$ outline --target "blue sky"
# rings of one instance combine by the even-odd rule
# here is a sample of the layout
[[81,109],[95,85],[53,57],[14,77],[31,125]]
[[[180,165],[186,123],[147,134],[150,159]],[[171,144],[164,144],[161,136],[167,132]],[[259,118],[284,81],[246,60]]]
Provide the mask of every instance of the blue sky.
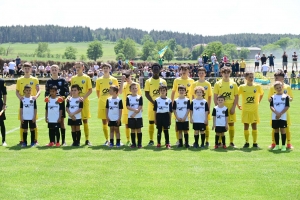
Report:
[[232,33],[285,33],[300,34],[300,29],[299,25],[300,17],[300,0],[253,0],[249,1],[239,0],[208,0],[204,1],[188,0],[181,1],[171,0],[125,0],[86,0],[82,1],[70,0],[50,0],[46,1],[36,0],[0,0],[0,7],[6,11],[1,13],[0,26],[23,25],[40,25],[51,24],[65,26],[75,26],[73,25],[87,26],[93,29],[100,28],[120,28],[129,27],[136,28],[148,31],[153,30],[168,30],[195,34],[210,35],[220,35]]

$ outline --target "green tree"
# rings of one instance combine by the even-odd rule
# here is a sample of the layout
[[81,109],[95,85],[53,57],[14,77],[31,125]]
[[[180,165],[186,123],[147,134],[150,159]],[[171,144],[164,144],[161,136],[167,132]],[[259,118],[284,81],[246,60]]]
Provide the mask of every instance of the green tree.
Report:
[[290,41],[290,38],[286,37],[284,38],[282,38],[274,43],[276,45],[278,45],[285,51]]
[[80,60],[83,61],[87,60],[87,59],[86,55],[82,54],[80,57]]
[[92,60],[96,61],[98,58],[102,57],[103,54],[102,45],[98,40],[96,40],[94,41],[88,45],[87,53],[87,57]]
[[115,54],[123,53],[124,44],[124,40],[123,39],[119,39],[116,44],[114,48]]
[[141,44],[143,44],[143,46],[146,42],[147,41],[153,42],[154,44],[154,41],[152,37],[148,34],[145,34],[141,40]]
[[67,46],[69,47],[66,47],[66,49],[64,53],[64,54],[67,59],[71,59],[76,60],[76,57],[77,49],[71,46]]
[[278,54],[282,54],[282,50],[280,46],[275,44],[268,44],[266,45],[261,48],[264,53],[268,54],[272,53],[273,55]]
[[184,48],[182,51],[182,57],[184,58],[186,58],[190,57],[190,53],[191,53],[189,48]]
[[153,58],[151,56],[155,48],[155,43],[148,40],[149,41],[146,41],[143,45],[142,51],[142,55],[141,59],[145,61],[147,60],[150,55],[151,59]]
[[48,43],[46,42],[40,42],[38,43],[38,47],[35,51],[35,53],[38,57],[42,57],[44,53],[45,54],[47,53],[50,54],[50,49],[48,47]]
[[168,48],[165,53],[164,56],[165,59],[169,62],[173,59],[174,55],[173,51],[169,48]]
[[5,55],[6,49],[4,47],[0,47],[0,55]]
[[191,57],[192,55],[192,60],[197,60],[199,56],[203,53],[204,49],[204,46],[202,45],[198,45],[200,46],[197,46],[193,49],[191,53],[192,54]]
[[228,43],[224,45],[223,44],[223,49],[222,53],[226,55],[228,55],[226,56],[230,59],[234,59],[238,58],[237,46],[234,44]]
[[182,57],[183,55],[183,47],[181,45],[177,45],[176,47],[176,51],[175,55],[178,57]]
[[207,55],[213,55],[211,54],[215,53],[217,58],[220,59],[222,56],[223,47],[222,49],[222,43],[218,41],[217,41],[215,42],[208,43],[203,53],[207,53]]
[[168,47],[173,53],[176,49],[176,40],[174,39],[170,39],[168,42]]
[[135,58],[137,50],[136,52],[136,44],[132,39],[128,38],[127,38],[124,43],[123,49],[122,53],[123,53],[126,59],[131,59]]
[[125,60],[125,57],[123,53],[119,53],[118,55],[117,53],[116,60],[120,60],[118,59],[121,58],[121,60]]
[[246,48],[241,48],[240,52],[240,56],[239,54],[240,58],[242,58],[247,59],[250,52],[250,50]]

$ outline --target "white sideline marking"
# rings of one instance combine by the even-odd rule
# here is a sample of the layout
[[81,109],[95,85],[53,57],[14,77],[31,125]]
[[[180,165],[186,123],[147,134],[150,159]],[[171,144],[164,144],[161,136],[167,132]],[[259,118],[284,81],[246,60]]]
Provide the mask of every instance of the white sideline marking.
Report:
[[[15,131],[21,128],[19,127],[17,127],[13,129],[6,132],[6,135]],[[37,122],[42,120],[46,118],[44,117],[43,117],[39,119],[38,118]]]

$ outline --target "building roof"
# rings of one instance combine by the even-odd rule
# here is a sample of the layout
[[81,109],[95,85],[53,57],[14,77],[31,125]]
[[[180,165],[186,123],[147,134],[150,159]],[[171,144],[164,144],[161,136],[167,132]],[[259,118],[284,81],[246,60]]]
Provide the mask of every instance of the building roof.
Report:
[[245,48],[251,51],[260,51],[261,49],[262,48],[254,47],[237,47],[238,52],[239,51],[243,48]]

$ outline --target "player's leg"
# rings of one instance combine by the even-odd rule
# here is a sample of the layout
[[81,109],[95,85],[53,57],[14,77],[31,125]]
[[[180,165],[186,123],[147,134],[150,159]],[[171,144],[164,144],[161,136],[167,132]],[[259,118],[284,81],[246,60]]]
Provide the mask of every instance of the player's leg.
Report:
[[281,151],[286,151],[286,129],[284,128],[280,128],[281,135],[282,143]]
[[205,138],[206,134],[205,136],[205,131],[200,131],[201,139],[201,148],[204,148],[205,147],[204,142],[205,144]]
[[2,146],[7,146],[6,141],[6,128],[4,122],[4,121],[2,118],[0,121],[0,125],[2,140]]
[[77,144],[75,145],[80,146],[81,133],[80,126],[81,125],[77,125],[75,126],[76,134],[76,142]]
[[128,114],[122,114],[122,123],[125,124],[125,133],[127,142],[126,143],[127,146],[130,146],[130,130],[128,126]]
[[129,119],[128,122],[130,124],[128,124],[131,129],[131,148],[135,148],[136,146],[136,129],[131,128],[131,124],[132,122],[131,121],[133,120]]
[[[137,131],[137,138],[138,148],[142,148],[142,133],[141,128],[138,128]],[[139,125],[138,127],[140,127]]]
[[[76,146],[76,127],[73,125],[71,125],[71,132],[73,141],[72,146]],[[69,123],[71,120],[72,119],[69,119]],[[70,123],[69,124],[70,126]]]
[[[209,144],[209,139],[210,129],[208,123],[205,128],[205,144],[208,148]],[[208,119],[209,121],[211,117],[209,113],[208,115]]]
[[248,123],[244,123],[244,133],[245,143],[243,147],[244,148],[248,148],[249,146],[249,124]]
[[154,145],[154,138],[153,140],[154,136],[154,117],[153,106],[152,104],[148,104],[148,115],[149,125],[148,129],[149,133],[149,141],[148,145],[152,145],[150,146]]
[[[189,146],[189,137],[188,130],[185,129],[184,132],[185,146],[187,149]],[[186,123],[185,121],[184,123]],[[188,122],[187,121],[187,123],[188,123]]]
[[108,125],[110,128],[110,142],[109,147],[113,147],[114,145],[114,133],[115,129],[114,131],[114,125],[111,125],[109,122]]
[[105,138],[106,141],[105,141],[104,145],[108,145],[108,124],[106,119],[102,119],[103,131]]
[[259,147],[257,143],[257,135],[258,137],[257,130],[257,123],[253,123],[251,124],[252,128],[252,132],[253,142],[253,147],[258,148]]
[[120,130],[120,126],[119,125],[115,127],[116,137],[116,147],[120,147],[121,146],[121,142],[119,141],[121,141]]
[[161,147],[161,140],[162,128],[163,128],[160,124],[158,125],[157,126],[157,146],[158,148]]
[[[193,145],[194,148],[198,148],[199,146],[199,130],[196,130],[196,127],[193,127],[194,129],[194,139],[195,141]],[[197,125],[195,124],[193,124],[193,126]]]
[[35,121],[34,123],[31,121],[29,121],[29,125],[31,134],[31,147],[33,147],[38,144],[37,139],[37,126]]
[[179,142],[178,147],[183,147],[183,143],[182,134],[182,130],[178,130],[178,125],[177,127],[178,134]]
[[225,150],[227,148],[226,143],[226,138],[224,133],[225,132],[221,133],[221,135],[223,147]]
[[90,111],[90,103],[88,99],[86,99],[83,103],[83,108],[81,113],[82,115],[82,119],[84,128],[85,138],[85,145],[87,145],[92,146],[91,142],[89,140],[89,131],[88,120],[91,116]]
[[66,111],[65,110],[65,103],[63,102],[62,118],[61,119],[60,126],[60,130],[62,142],[62,146],[66,146],[65,135],[66,135],[65,122],[66,113],[65,115]]
[[166,148],[171,148],[170,144],[169,135],[169,129],[168,128],[164,128],[164,132],[165,140]]
[[219,133],[216,132],[215,137],[215,147],[213,148],[217,149],[219,146],[219,140],[220,136]]

